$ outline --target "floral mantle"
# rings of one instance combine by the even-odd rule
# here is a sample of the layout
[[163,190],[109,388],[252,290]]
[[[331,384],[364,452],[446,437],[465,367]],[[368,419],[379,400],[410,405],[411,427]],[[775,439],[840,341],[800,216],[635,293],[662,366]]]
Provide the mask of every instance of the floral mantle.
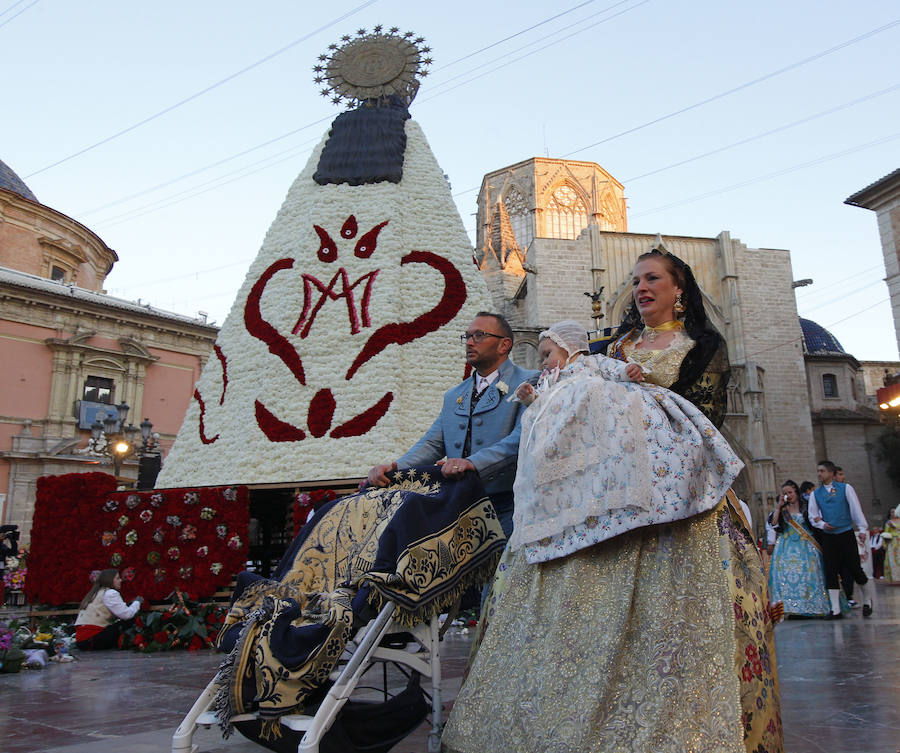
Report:
[[361,477],[373,465],[399,456],[421,436],[439,410],[443,393],[464,376],[464,356],[457,338],[477,311],[491,307],[486,285],[472,259],[471,246],[451,197],[449,185],[416,122],[406,121],[407,144],[401,183],[319,185],[312,179],[327,135],[291,188],[250,269],[195,390],[187,415],[157,482],[157,487]]
[[56,605],[80,601],[91,586],[90,576],[106,568],[116,567],[122,575],[124,598],[141,595],[150,600],[161,600],[178,588],[200,598],[208,597],[229,584],[233,576],[243,568],[247,554],[246,540],[249,520],[247,487],[215,487],[137,492],[115,492],[115,478],[101,473],[44,476],[38,479],[26,594],[30,602]]

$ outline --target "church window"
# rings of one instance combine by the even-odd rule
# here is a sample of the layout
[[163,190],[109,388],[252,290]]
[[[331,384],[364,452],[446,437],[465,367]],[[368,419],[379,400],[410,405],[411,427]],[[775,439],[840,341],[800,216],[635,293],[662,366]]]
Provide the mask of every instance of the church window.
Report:
[[114,379],[95,376],[87,376],[85,380],[83,391],[83,397],[84,401],[112,404],[113,400],[114,384]]
[[836,398],[839,396],[838,392],[837,379],[835,375],[830,373],[826,374],[823,374],[822,378],[824,398]]
[[573,188],[567,185],[563,185],[556,189],[551,196],[545,211],[545,231],[547,237],[563,239],[575,239],[588,224],[588,216],[586,207],[583,201]]
[[523,196],[520,191],[513,187],[507,193],[504,203],[516,241],[521,248],[527,248],[533,238],[533,227],[530,213]]
[[58,266],[53,265],[51,268],[51,280],[58,282],[65,283],[66,281],[66,275],[65,270]]

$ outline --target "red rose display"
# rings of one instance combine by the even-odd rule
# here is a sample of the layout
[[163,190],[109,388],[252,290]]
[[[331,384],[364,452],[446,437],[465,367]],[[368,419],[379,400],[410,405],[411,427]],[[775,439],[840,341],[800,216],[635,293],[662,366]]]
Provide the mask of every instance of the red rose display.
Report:
[[[203,600],[229,584],[233,576],[245,567],[246,547],[234,545],[247,539],[249,519],[249,495],[246,487],[212,487],[115,492],[116,479],[104,473],[86,473],[38,478],[26,594],[29,602],[57,605],[80,601],[90,587],[89,573],[109,567],[114,556],[121,571],[135,574],[122,593],[126,600],[140,594],[150,600],[164,600],[178,587],[188,587],[192,595]],[[161,553],[175,547],[181,533],[192,545],[181,547],[177,567],[158,567]],[[124,541],[130,530],[119,529],[119,519],[127,509],[130,524],[140,520],[138,533],[128,542]],[[154,521],[178,520],[179,529],[171,524],[149,530],[140,514],[150,510]],[[113,549],[110,533],[120,530],[118,544],[128,544]],[[216,530],[223,526],[230,535],[221,537]],[[214,518],[203,510],[215,510]],[[210,561],[220,566],[212,569]]]

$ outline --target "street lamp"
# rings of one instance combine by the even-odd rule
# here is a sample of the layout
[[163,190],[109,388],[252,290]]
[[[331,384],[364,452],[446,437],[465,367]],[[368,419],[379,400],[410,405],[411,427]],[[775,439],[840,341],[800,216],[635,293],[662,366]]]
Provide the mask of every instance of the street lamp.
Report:
[[[123,461],[135,454],[134,450],[135,438],[139,431],[143,434],[145,422],[152,428],[148,418],[143,422],[140,430],[132,424],[124,426],[130,407],[123,401],[115,407],[116,415],[107,414],[102,423],[97,419],[91,426],[91,437],[90,447],[92,454],[103,455],[112,458],[114,469],[114,474],[118,479]],[[143,450],[147,450],[148,440],[144,439]]]

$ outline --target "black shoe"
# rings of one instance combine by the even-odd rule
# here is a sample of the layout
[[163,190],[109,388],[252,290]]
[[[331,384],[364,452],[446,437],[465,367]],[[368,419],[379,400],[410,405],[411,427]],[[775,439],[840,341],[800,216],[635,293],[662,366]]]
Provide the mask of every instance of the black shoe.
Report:
[[867,618],[871,616],[873,611],[872,606],[868,604],[864,604],[862,612],[864,618]]
[[824,619],[827,620],[837,620],[845,618],[842,612],[834,613],[829,612]]

